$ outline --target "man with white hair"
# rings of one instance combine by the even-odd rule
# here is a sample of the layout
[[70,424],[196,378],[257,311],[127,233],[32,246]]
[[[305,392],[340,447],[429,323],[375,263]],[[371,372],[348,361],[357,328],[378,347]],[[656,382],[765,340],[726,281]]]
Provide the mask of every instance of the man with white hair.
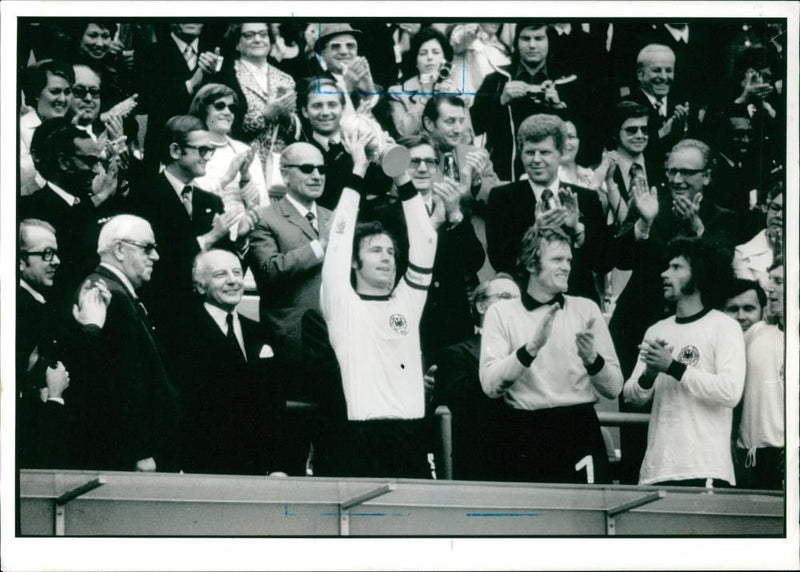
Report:
[[176,468],[177,450],[178,397],[165,368],[157,333],[137,292],[150,279],[154,265],[159,258],[152,228],[146,220],[132,215],[118,215],[107,222],[100,231],[98,242],[99,266],[85,279],[84,284],[105,284],[109,294],[106,320],[102,326],[74,328],[72,334],[65,339],[65,362],[73,380],[70,396],[74,422],[72,458],[76,468],[139,471],[171,470]]
[[274,368],[275,355],[258,323],[243,316],[237,310],[244,291],[244,273],[238,257],[229,251],[214,249],[196,255],[193,266],[193,281],[196,292],[202,297],[203,303],[195,308],[191,319],[192,343],[180,344],[186,353],[181,360],[182,370],[176,381],[179,385],[184,406],[184,424],[181,469],[186,472],[210,474],[242,474],[265,475],[276,471],[277,434],[284,424]]
[[636,75],[639,86],[630,97],[650,110],[648,125],[649,129],[649,145],[645,152],[648,159],[659,162],[663,161],[667,151],[680,139],[686,137],[691,126],[690,119],[698,110],[692,108],[691,104],[672,90],[675,79],[675,55],[672,49],[667,46],[658,44],[649,44],[640,50],[636,62]]

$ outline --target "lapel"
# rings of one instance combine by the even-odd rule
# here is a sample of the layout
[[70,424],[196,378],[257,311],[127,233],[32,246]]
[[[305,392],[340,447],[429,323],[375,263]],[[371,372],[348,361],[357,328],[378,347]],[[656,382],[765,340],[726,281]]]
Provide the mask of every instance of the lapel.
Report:
[[126,286],[117,276],[117,275],[99,264],[94,271],[95,274],[99,275],[104,279],[115,283],[118,287],[131,309],[132,314],[136,316],[147,334],[151,342],[154,346],[158,347],[154,335],[155,328],[146,309],[140,299],[134,298]]
[[[277,204],[286,220],[290,223],[298,227],[310,241],[315,240],[318,238],[316,233],[306,218],[300,215],[296,208],[284,197]],[[320,220],[320,231],[323,228]],[[318,205],[318,214],[320,210]]]

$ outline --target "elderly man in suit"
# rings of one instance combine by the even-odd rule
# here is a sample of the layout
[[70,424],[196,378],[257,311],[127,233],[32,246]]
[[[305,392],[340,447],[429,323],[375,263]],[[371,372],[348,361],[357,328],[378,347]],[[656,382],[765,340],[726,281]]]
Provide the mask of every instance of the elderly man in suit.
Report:
[[487,207],[486,222],[487,248],[490,262],[496,271],[514,272],[522,238],[528,228],[537,222],[542,226],[557,226],[566,231],[573,243],[573,257],[569,288],[571,294],[599,300],[592,273],[606,273],[613,267],[610,227],[606,223],[599,199],[594,191],[558,181],[558,168],[566,137],[563,120],[553,115],[536,114],[523,121],[518,130],[517,147],[528,179],[497,187],[491,191]]
[[[301,325],[303,315],[309,310],[319,310],[322,263],[327,245],[332,212],[316,203],[324,190],[326,169],[322,154],[316,147],[307,143],[293,143],[282,152],[280,163],[281,174],[287,187],[287,194],[280,200],[259,211],[259,222],[250,237],[250,248],[248,256],[260,294],[260,320],[275,341],[277,350],[286,366],[284,378],[288,398],[303,401],[317,401],[316,391],[305,374],[302,358]],[[288,467],[290,474],[302,474],[309,441],[296,433],[299,442],[294,450],[301,458]]]
[[258,323],[243,316],[236,311],[244,291],[243,267],[236,255],[227,251],[213,249],[199,254],[194,261],[193,278],[196,291],[201,295],[203,302],[193,313],[192,343],[185,346],[184,374],[178,379],[183,398],[185,418],[181,468],[186,472],[265,475],[276,470],[278,461],[275,457],[283,407],[279,400],[269,368],[274,361],[274,353]]
[[[185,329],[193,302],[186,293],[192,290],[192,261],[198,253],[216,246],[242,251],[246,250],[246,233],[251,223],[251,216],[241,217],[236,224],[233,213],[225,213],[222,200],[217,194],[197,187],[193,181],[205,174],[207,162],[215,150],[200,118],[186,115],[173,117],[167,122],[162,157],[166,168],[146,187],[137,189],[132,201],[132,211],[149,221],[161,248],[162,264],[154,271],[152,281],[143,297],[151,303],[154,323],[165,331],[165,337],[181,336]],[[241,167],[244,161],[244,155],[237,155],[220,184],[221,189],[227,187],[239,171],[241,187],[249,184],[249,173]],[[240,238],[235,245],[228,237],[229,230],[235,225]]]
[[101,263],[86,279],[89,285],[104,284],[109,293],[105,323],[87,328],[76,324],[65,337],[64,360],[73,380],[69,397],[74,419],[72,450],[74,466],[78,468],[130,471],[166,471],[177,470],[179,412],[178,395],[164,364],[160,341],[138,292],[151,277],[155,263],[159,260],[154,234],[147,221],[131,215],[118,215],[107,222],[101,230],[97,247]]

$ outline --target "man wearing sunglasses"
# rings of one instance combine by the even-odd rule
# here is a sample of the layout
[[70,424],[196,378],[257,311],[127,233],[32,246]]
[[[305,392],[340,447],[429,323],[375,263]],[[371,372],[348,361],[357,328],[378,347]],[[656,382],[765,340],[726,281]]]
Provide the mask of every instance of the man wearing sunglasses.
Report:
[[[261,324],[267,327],[274,337],[277,355],[286,363],[284,380],[288,399],[312,402],[318,401],[318,393],[305,372],[301,339],[301,324],[303,315],[310,310],[319,310],[321,270],[329,235],[332,212],[316,203],[325,188],[327,170],[321,151],[309,143],[294,143],[286,148],[281,155],[280,164],[281,175],[287,187],[284,197],[259,211],[259,222],[251,234],[248,258],[257,284],[260,297],[259,311]],[[293,475],[304,475],[309,442],[315,439],[307,425],[287,432],[287,437],[292,439],[287,448],[287,454],[290,459],[287,472]]]
[[59,255],[63,266],[56,277],[52,299],[60,311],[66,308],[62,303],[67,301],[80,281],[96,264],[96,241],[103,220],[124,208],[122,199],[114,196],[117,184],[117,159],[109,159],[100,146],[87,132],[79,129],[63,118],[46,120],[37,130],[42,130],[43,140],[35,135],[32,147],[38,170],[47,181],[45,187],[20,201],[20,218],[34,218],[46,221],[55,228],[61,247]]
[[[241,216],[237,222],[234,214],[225,210],[220,196],[196,186],[195,180],[206,173],[206,164],[214,152],[209,134],[201,120],[194,116],[181,115],[170,118],[166,125],[161,158],[165,166],[163,172],[136,190],[131,211],[149,221],[162,248],[160,254],[162,261],[154,273],[152,282],[142,294],[152,306],[153,321],[161,328],[166,330],[165,335],[179,336],[183,333],[194,302],[187,293],[192,292],[192,261],[197,254],[213,247],[222,248],[243,254],[247,247],[246,233],[250,223],[248,217]],[[228,171],[219,184],[221,188],[226,188],[240,170],[244,155],[234,158]],[[229,239],[229,230],[236,226],[239,237],[235,243]],[[241,187],[250,181],[240,179]]]
[[134,471],[176,471],[178,467],[178,395],[169,376],[162,351],[165,339],[152,323],[149,310],[139,297],[142,287],[151,280],[154,268],[160,257],[153,230],[146,220],[127,214],[114,217],[102,227],[97,244],[100,263],[84,282],[89,288],[98,283],[107,287],[103,297],[108,309],[106,320],[90,328],[78,327],[68,330],[64,343],[65,364],[74,380],[70,390],[73,426],[72,466],[80,469]]

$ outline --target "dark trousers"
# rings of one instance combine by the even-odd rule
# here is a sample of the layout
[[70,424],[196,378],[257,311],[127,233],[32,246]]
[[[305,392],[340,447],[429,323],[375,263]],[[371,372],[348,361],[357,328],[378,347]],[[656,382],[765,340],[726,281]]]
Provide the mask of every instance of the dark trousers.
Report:
[[349,421],[347,425],[349,458],[348,476],[356,477],[431,478],[431,472],[427,460],[427,443],[425,429],[425,422],[422,418],[412,420],[383,420]]
[[610,483],[610,466],[599,423],[593,404],[559,407],[532,411],[512,409],[508,412],[505,453],[505,467],[506,479],[513,481],[566,483]]
[[[764,448],[757,448],[755,452],[755,459],[750,463],[746,462],[747,450],[743,449],[736,449],[734,462],[737,488],[769,490],[782,490],[784,486],[783,482],[785,470],[785,452],[783,448],[768,447]],[[753,466],[746,467],[749,463]]]

